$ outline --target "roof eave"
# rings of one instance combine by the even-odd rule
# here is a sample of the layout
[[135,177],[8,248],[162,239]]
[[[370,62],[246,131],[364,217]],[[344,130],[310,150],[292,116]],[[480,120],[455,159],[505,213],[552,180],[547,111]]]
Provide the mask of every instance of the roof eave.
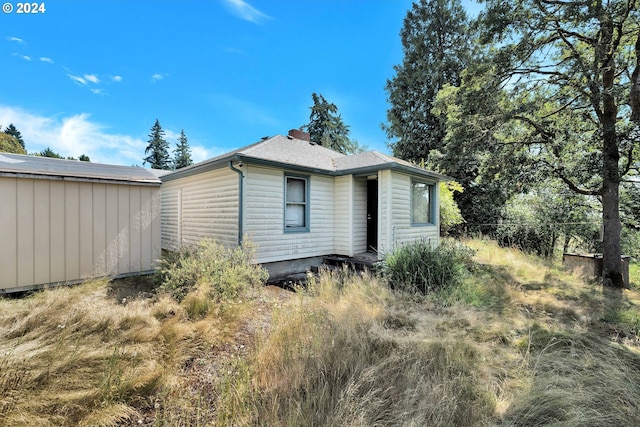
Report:
[[235,159],[236,155],[235,153],[222,157],[220,157],[210,161],[206,161],[193,166],[178,170],[162,176],[159,179],[163,182],[171,181],[177,179],[187,177],[221,168],[226,166],[229,160]]
[[4,177],[28,179],[40,179],[64,181],[87,182],[93,182],[109,184],[130,185],[155,186],[160,186],[162,181],[150,179],[149,180],[141,179],[124,179],[83,176],[59,174],[41,173],[33,173],[3,170],[5,171],[0,171],[0,177]]
[[396,163],[385,163],[383,164],[375,165],[353,168],[345,169],[337,171],[336,175],[363,175],[375,173],[382,170],[391,170],[403,172],[412,175],[416,175],[431,179],[438,182],[445,181],[449,181],[454,180],[447,176],[430,171],[414,167],[407,166]]
[[241,154],[237,154],[235,157],[237,161],[242,161],[251,164],[262,166],[274,167],[291,171],[324,175],[336,175],[335,171],[301,165],[297,165],[289,163],[265,159],[258,158]]
[[338,170],[330,170],[259,158],[240,153],[234,153],[227,156],[216,158],[215,160],[190,167],[183,170],[179,170],[163,176],[159,178],[164,182],[195,175],[201,173],[221,168],[226,167],[229,161],[241,161],[245,163],[260,166],[272,167],[295,172],[323,175],[332,176],[354,175],[376,173],[381,170],[394,170],[403,172],[408,174],[421,176],[438,182],[443,181],[452,181],[450,177],[423,169],[392,162],[374,165]]

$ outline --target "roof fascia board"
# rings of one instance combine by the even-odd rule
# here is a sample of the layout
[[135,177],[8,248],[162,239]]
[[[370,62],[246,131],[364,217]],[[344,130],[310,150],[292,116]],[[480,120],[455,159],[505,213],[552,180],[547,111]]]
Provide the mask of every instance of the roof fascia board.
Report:
[[123,180],[99,178],[58,175],[46,174],[34,174],[18,172],[0,171],[0,177],[18,178],[27,179],[36,179],[61,181],[84,182],[93,182],[109,184],[128,185],[153,186],[161,186],[161,180],[153,181],[131,180]]
[[346,169],[338,171],[334,175],[365,175],[377,172],[383,170],[393,170],[403,172],[412,175],[417,175],[434,180],[438,182],[443,181],[450,181],[452,178],[432,172],[395,163],[385,163],[387,164],[372,166],[368,166],[357,168]]
[[225,167],[227,167],[229,161],[235,159],[235,152],[234,154],[218,158],[212,161],[208,161],[183,170],[179,170],[160,177],[161,181],[164,182],[186,177],[192,176],[197,174],[207,172]]
[[277,168],[297,172],[310,173],[319,175],[338,176],[357,174],[367,174],[374,173],[381,170],[395,170],[404,172],[413,175],[417,175],[437,181],[450,181],[452,178],[415,167],[408,166],[392,162],[385,163],[385,164],[338,170],[329,170],[298,165],[266,159],[258,158],[240,153],[235,153],[182,171],[178,171],[165,175],[160,178],[163,182],[169,181],[190,176],[224,167],[227,167],[229,161],[242,161],[246,163],[261,166]]
[[235,156],[237,160],[256,165],[263,166],[273,167],[285,170],[299,172],[309,173],[321,175],[335,175],[335,172],[333,171],[323,169],[304,166],[264,159],[239,154]]

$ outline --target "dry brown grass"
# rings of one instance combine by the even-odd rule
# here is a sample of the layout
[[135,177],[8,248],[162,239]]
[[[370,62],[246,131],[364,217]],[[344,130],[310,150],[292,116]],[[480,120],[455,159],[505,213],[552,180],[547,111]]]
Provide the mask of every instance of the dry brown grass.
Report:
[[487,425],[522,426],[538,425],[597,426],[636,425],[640,412],[640,293],[635,289],[612,292],[563,272],[557,264],[498,246],[487,240],[470,240],[465,243],[476,249],[477,269],[446,301],[394,293],[374,276],[342,272],[324,273],[296,294],[268,286],[222,302],[209,299],[206,284],[185,296],[181,303],[167,295],[157,294],[134,280],[112,284],[100,280],[75,287],[47,290],[22,299],[0,299],[0,426],[95,425],[200,426],[211,425],[338,426]]
[[239,326],[241,317],[248,308],[239,303],[233,311],[213,305],[211,312],[194,321],[189,318],[189,307],[185,304],[180,305],[166,295],[139,298],[114,295],[107,281],[95,281],[71,288],[63,287],[40,292],[22,299],[0,299],[0,424],[8,426],[39,425],[92,425],[113,426],[144,418],[164,408],[166,396],[181,394],[184,385],[181,373],[188,361],[227,342]]

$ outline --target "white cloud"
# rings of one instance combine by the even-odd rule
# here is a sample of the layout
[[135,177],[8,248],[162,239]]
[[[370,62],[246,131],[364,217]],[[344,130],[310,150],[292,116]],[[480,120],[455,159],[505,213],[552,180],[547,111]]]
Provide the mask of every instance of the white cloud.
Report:
[[29,56],[16,53],[13,53],[12,55],[20,58],[26,61],[31,61],[31,57],[29,57]]
[[112,78],[113,83],[114,82],[121,82],[122,80],[122,76],[118,75],[114,76]]
[[90,89],[92,93],[97,94],[103,94],[105,93],[103,89],[93,88],[91,89]]
[[96,75],[92,74],[85,74],[84,77],[85,80],[91,82],[95,84],[99,84],[100,83],[100,79]]
[[231,12],[231,13],[244,20],[255,23],[260,23],[264,21],[272,18],[264,13],[260,11],[243,0],[223,0],[225,5]]
[[164,75],[162,74],[153,74],[151,78],[152,82],[155,82],[163,79],[164,77]]
[[15,42],[22,45],[26,45],[26,43],[23,39],[16,37],[7,37],[6,39],[9,41]]
[[79,76],[76,76],[71,74],[67,74],[68,77],[73,81],[78,84],[82,85],[86,85],[87,83],[85,79]]
[[54,62],[51,58],[45,57],[41,57],[38,59],[42,62],[50,63],[54,63]]
[[90,114],[84,113],[67,116],[46,117],[37,115],[15,107],[0,105],[0,123],[13,123],[20,132],[25,141],[28,152],[40,152],[48,147],[64,156],[72,156],[76,158],[82,154],[88,155],[92,162],[126,165],[136,164],[141,165],[146,143],[143,139],[109,132],[105,127],[92,121]]
[[192,159],[195,164],[208,159],[214,157],[214,155],[211,151],[204,147],[200,145],[193,145],[192,147],[190,143]]

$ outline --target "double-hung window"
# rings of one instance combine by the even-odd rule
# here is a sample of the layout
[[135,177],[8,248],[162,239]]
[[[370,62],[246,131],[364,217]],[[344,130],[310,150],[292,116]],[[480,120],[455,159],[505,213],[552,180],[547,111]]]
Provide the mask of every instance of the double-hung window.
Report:
[[412,225],[417,225],[434,224],[432,200],[433,198],[434,186],[421,181],[411,180],[411,221]]
[[290,232],[309,231],[309,178],[307,177],[285,175],[285,207],[284,230]]

